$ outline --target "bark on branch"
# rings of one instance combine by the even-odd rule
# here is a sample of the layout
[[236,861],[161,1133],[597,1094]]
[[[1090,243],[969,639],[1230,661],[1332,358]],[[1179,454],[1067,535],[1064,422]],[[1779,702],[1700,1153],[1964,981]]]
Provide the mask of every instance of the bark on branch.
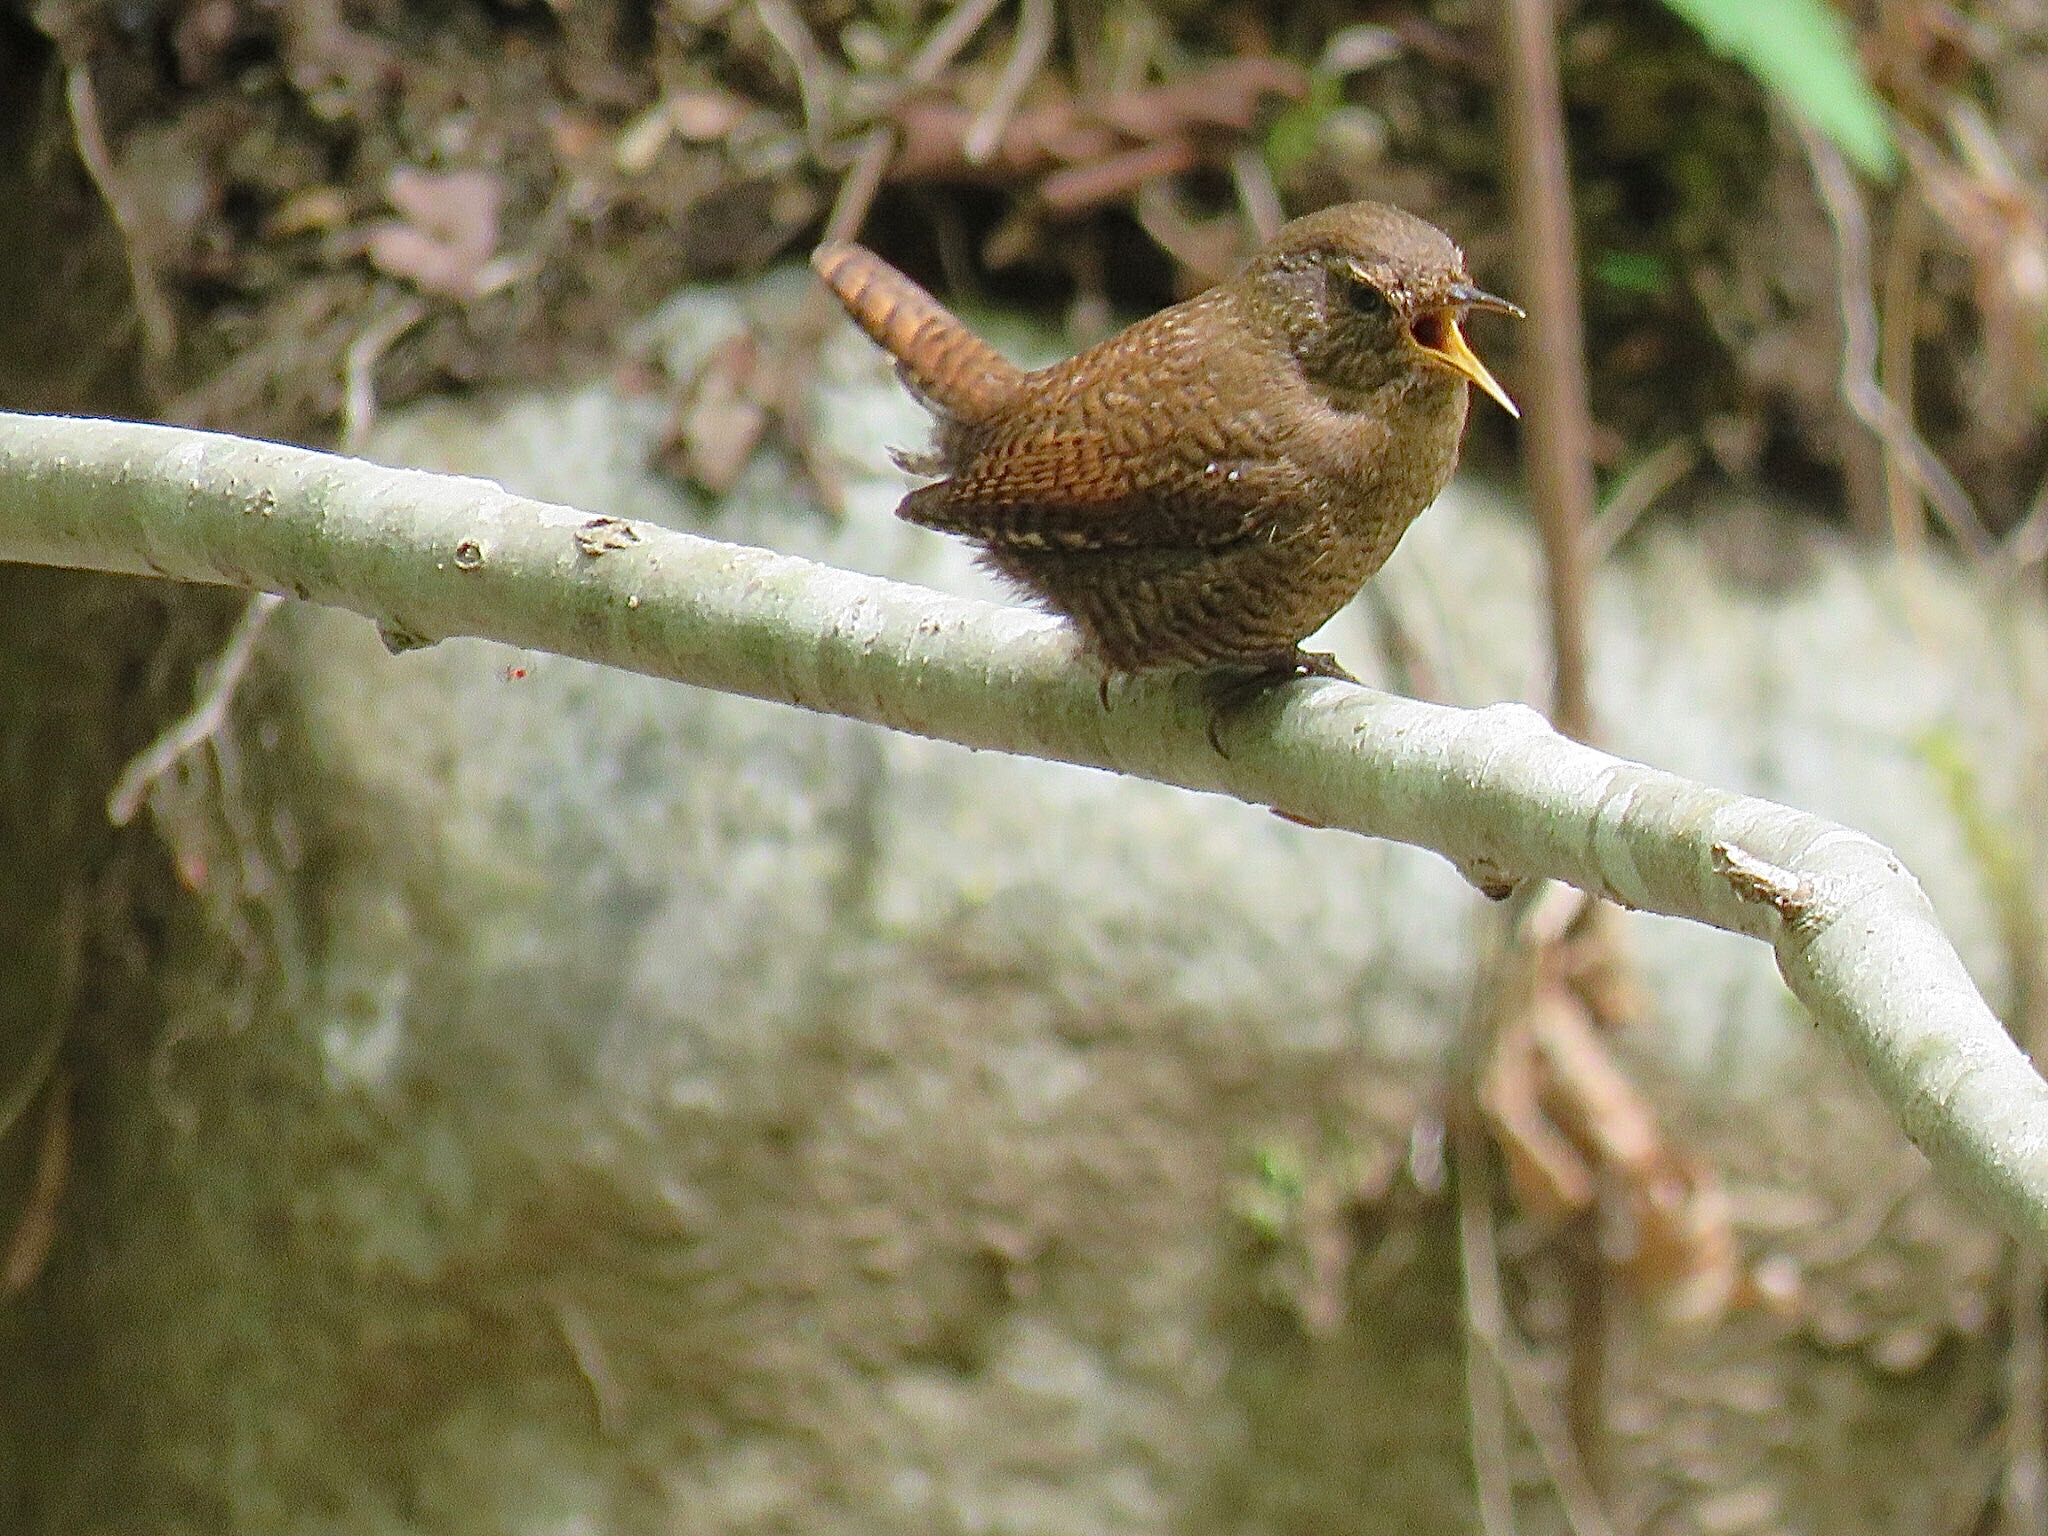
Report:
[[1104,707],[1096,675],[1063,626],[1036,614],[967,601],[763,551],[516,497],[489,482],[384,468],[335,456],[175,428],[0,414],[0,560],[121,572],[290,594],[370,616],[395,647],[478,635],[981,747],[1096,766],[1273,807],[1295,819],[1433,848],[1489,889],[1530,877],[1556,878],[1633,907],[1696,920],[1770,942],[1790,989],[1857,1059],[1913,1140],[2016,1234],[2048,1252],[2048,1091],[1978,994],[1916,883],[1890,852],[1858,832],[1770,802],[1730,794],[1570,742],[1522,705],[1456,710],[1328,681],[1300,682],[1215,716],[1209,687],[1192,677],[1117,684]]

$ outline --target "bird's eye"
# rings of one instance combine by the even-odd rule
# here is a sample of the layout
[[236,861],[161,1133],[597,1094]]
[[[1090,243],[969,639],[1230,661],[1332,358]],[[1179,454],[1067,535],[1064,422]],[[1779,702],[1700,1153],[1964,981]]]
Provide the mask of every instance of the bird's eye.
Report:
[[1386,314],[1390,307],[1388,298],[1378,287],[1354,271],[1346,271],[1339,274],[1346,304],[1353,313],[1367,318],[1377,318]]

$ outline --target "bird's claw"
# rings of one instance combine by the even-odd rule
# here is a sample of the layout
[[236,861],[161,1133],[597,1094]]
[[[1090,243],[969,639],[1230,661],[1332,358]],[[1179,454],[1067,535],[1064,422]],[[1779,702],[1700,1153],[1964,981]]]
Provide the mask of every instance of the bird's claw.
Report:
[[1229,757],[1220,739],[1219,731],[1226,714],[1233,713],[1275,686],[1303,678],[1326,678],[1354,684],[1360,682],[1330,654],[1298,649],[1257,667],[1245,675],[1229,679],[1215,692],[1207,733],[1210,744],[1219,756]]
[[1297,650],[1284,665],[1286,669],[1282,676],[1320,677],[1356,684],[1360,681],[1329,653]]

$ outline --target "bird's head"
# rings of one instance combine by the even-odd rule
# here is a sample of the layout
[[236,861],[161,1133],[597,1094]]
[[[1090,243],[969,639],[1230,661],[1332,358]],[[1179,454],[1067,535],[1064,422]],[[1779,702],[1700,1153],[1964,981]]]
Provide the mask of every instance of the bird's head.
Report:
[[1522,309],[1473,285],[1458,247],[1438,228],[1398,209],[1373,202],[1355,202],[1326,209],[1291,222],[1232,279],[1256,326],[1277,333],[1315,385],[1337,395],[1371,395],[1433,376],[1451,375],[1476,385],[1512,415],[1520,411],[1464,339],[1460,325],[1473,309],[1522,317]]

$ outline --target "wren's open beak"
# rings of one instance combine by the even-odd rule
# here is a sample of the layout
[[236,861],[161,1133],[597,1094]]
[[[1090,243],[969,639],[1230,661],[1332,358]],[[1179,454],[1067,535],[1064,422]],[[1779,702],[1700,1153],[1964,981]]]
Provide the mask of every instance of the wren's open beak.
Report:
[[1468,345],[1458,325],[1459,312],[1468,308],[1507,314],[1519,319],[1526,317],[1518,305],[1485,292],[1468,283],[1459,283],[1450,289],[1451,303],[1421,313],[1410,324],[1409,331],[1414,342],[1432,361],[1468,379],[1518,420],[1519,408]]

